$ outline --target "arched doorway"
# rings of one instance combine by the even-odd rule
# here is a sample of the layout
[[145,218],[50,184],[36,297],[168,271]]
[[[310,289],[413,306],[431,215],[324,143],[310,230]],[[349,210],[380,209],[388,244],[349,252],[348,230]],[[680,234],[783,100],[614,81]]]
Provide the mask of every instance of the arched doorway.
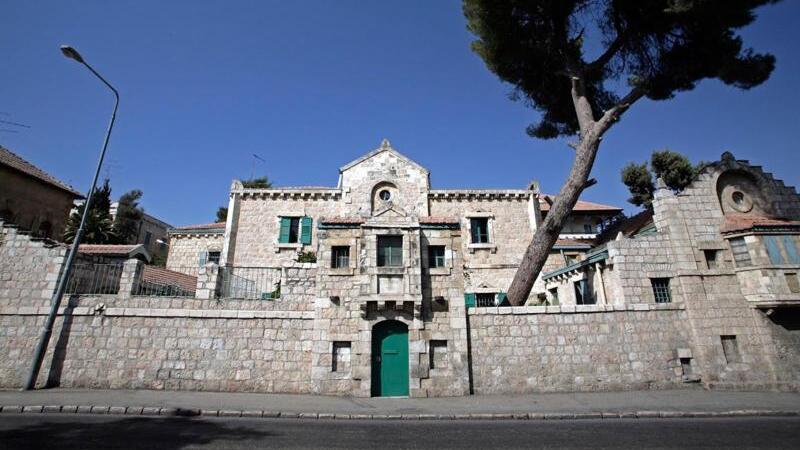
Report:
[[378,322],[372,329],[372,365],[371,392],[373,396],[407,396],[409,392],[409,363],[408,340],[408,327],[401,322],[392,320]]

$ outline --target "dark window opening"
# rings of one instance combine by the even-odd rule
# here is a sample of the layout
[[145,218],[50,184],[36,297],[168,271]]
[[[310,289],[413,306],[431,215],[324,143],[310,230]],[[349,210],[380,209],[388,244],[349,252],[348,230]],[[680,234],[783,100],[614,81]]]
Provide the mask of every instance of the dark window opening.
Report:
[[144,241],[145,242],[143,242],[145,246],[149,246],[150,243],[152,238],[152,233],[148,231],[145,234]]
[[428,259],[429,267],[432,268],[445,267],[445,246],[437,245],[433,246],[428,246]]
[[331,254],[331,268],[349,268],[349,254],[350,246],[333,246]]
[[669,303],[672,301],[671,297],[670,282],[670,278],[651,278],[651,284],[656,304],[657,303]]
[[476,307],[490,307],[497,306],[495,302],[495,293],[476,293]]
[[332,372],[349,372],[351,360],[351,343],[346,341],[333,341],[332,358]]
[[471,243],[489,243],[488,218],[470,218],[471,228]]
[[447,341],[443,340],[431,340],[429,343],[429,369],[442,369],[447,368]]
[[574,288],[576,300],[576,305],[585,305],[594,304],[595,301],[589,288],[587,279],[583,279],[574,282]]
[[383,267],[395,267],[402,266],[403,262],[402,247],[403,240],[401,236],[378,236],[378,266]]
[[558,288],[553,288],[549,289],[551,306],[552,305],[558,305],[559,301]]
[[706,263],[708,269],[716,269],[719,267],[718,256],[718,250],[703,250],[704,256]]
[[209,251],[208,253],[208,257],[207,262],[210,263],[214,263],[218,265],[219,265],[221,253],[220,251]]

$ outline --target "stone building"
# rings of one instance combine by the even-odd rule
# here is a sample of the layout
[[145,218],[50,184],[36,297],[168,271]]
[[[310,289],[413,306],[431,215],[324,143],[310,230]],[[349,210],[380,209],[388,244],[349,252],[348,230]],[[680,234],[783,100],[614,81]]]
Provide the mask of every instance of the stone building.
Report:
[[83,198],[82,194],[0,145],[0,220],[18,225],[22,229],[42,237],[60,239],[63,234],[69,214],[74,200]]
[[706,166],[690,185],[677,194],[659,182],[652,208],[611,229],[587,254],[585,259],[544,274],[543,279],[550,299],[564,305],[622,305],[628,303],[678,304],[686,307],[687,325],[693,334],[692,351],[687,348],[680,357],[687,373],[702,374],[708,383],[760,383],[770,380],[778,384],[794,384],[800,375],[800,336],[798,332],[800,297],[800,199],[795,191],[758,167],[725,153],[720,161]]
[[[145,250],[154,258],[160,258],[165,261],[168,251],[168,230],[173,227],[164,221],[146,213],[142,213],[142,217],[137,226],[136,236],[132,236],[126,244],[138,244],[144,246]],[[109,212],[112,219],[116,219],[119,202],[113,202],[110,206]]]

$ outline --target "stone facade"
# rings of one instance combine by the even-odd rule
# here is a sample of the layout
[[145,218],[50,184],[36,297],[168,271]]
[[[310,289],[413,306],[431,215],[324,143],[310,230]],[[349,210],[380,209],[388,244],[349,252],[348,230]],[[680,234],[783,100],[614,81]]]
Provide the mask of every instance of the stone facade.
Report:
[[[244,189],[239,182],[233,182],[227,223],[172,229],[169,269],[189,275],[196,287],[183,287],[183,297],[146,293],[136,289],[149,269],[133,259],[124,263],[116,294],[72,296],[62,307],[39,384],[77,387],[179,389],[365,396],[454,396],[471,394],[666,388],[700,382],[709,387],[797,390],[800,364],[797,306],[800,302],[800,289],[791,277],[800,273],[797,257],[800,203],[795,192],[759,169],[729,156],[707,167],[683,193],[658,190],[652,214],[618,223],[590,245],[593,228],[616,210],[584,202],[567,231],[557,243],[528,306],[505,306],[504,295],[524,247],[548,210],[548,199],[534,190],[430,190],[427,171],[385,145],[342,169],[338,188]],[[66,251],[4,226],[0,254],[0,387],[20,386]],[[311,254],[317,262],[297,262]]]
[[22,229],[46,238],[61,239],[75,199],[82,198],[81,194],[65,184],[57,180],[0,145],[0,220],[18,225]]

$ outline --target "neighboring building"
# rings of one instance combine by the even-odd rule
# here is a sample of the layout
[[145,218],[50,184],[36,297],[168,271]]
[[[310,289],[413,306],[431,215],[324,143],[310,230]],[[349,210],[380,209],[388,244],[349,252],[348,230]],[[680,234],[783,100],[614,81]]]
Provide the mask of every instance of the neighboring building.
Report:
[[724,153],[720,161],[706,166],[689,186],[677,195],[660,182],[651,211],[647,210],[609,230],[583,260],[543,275],[549,298],[563,305],[622,305],[642,302],[681,305],[686,308],[688,326],[694,337],[694,356],[689,351],[682,357],[694,372],[705,374],[704,381],[712,383],[734,383],[763,382],[773,377],[779,385],[796,383],[800,372],[800,337],[797,325],[800,321],[800,243],[800,199],[794,190],[747,161],[738,161],[729,153]]
[[[157,218],[146,213],[143,213],[141,221],[139,223],[136,236],[130,239],[128,244],[140,244],[144,246],[148,253],[154,257],[166,257],[168,250],[168,230],[173,227],[169,224]],[[114,201],[110,207],[110,213],[112,220],[116,218],[117,210],[119,203]]]
[[196,275],[198,268],[203,266],[208,262],[220,263],[220,257],[224,243],[225,223],[211,223],[171,228],[168,231],[170,244],[166,268],[170,270]]
[[73,188],[48,174],[4,147],[0,146],[0,219],[18,226],[39,236],[60,240],[63,234],[74,200],[84,197]]

